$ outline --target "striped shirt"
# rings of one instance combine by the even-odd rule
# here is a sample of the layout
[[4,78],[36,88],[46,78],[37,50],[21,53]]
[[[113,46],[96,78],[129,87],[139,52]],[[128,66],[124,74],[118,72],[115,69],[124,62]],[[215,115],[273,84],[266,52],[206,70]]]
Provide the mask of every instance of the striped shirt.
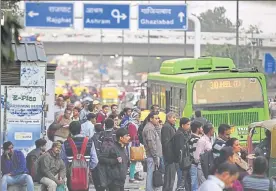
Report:
[[197,165],[199,163],[194,160],[194,158],[195,150],[196,152],[197,143],[200,138],[200,136],[196,134],[192,133],[191,136],[190,140],[189,141],[189,146],[191,158],[193,164]]
[[218,136],[214,143],[212,147],[214,158],[217,158],[220,154],[220,150],[224,147],[226,142],[222,139],[219,137]]
[[244,189],[244,191],[271,191],[269,190],[275,191],[276,189],[276,185],[275,181],[271,180],[273,181],[272,189],[268,189],[270,188],[270,182],[269,178],[265,177],[261,177],[252,175],[250,176],[248,176],[244,177],[242,182]]

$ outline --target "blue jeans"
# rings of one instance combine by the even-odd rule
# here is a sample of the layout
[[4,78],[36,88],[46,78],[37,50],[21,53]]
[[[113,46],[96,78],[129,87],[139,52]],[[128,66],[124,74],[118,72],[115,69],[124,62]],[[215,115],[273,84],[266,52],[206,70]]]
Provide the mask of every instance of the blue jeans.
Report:
[[178,165],[177,166],[177,187],[179,187],[182,180],[182,170],[180,169]]
[[198,169],[196,165],[192,164],[191,168],[190,169],[191,181],[191,185],[192,191],[197,191],[198,189],[198,180],[197,173]]
[[164,174],[165,172],[165,165],[164,158],[162,157],[160,157],[160,167],[158,168],[160,168],[162,173]]
[[2,177],[2,191],[7,191],[8,184],[9,185],[19,184],[22,185],[27,184],[27,190],[30,191],[34,191],[34,184],[31,176],[27,174],[23,174],[19,175],[13,176],[5,175]]
[[149,157],[146,159],[147,165],[147,171],[146,186],[146,191],[153,191],[158,189],[159,188],[153,187],[153,173],[155,169],[155,166],[153,158]]

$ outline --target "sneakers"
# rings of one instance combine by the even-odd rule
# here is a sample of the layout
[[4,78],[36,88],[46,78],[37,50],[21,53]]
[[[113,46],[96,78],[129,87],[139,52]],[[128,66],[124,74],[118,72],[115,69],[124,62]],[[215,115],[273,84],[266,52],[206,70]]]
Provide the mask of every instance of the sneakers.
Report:
[[136,172],[134,178],[139,181],[143,181],[144,179],[142,173],[138,172]]
[[139,183],[139,181],[134,179],[129,179],[129,183]]

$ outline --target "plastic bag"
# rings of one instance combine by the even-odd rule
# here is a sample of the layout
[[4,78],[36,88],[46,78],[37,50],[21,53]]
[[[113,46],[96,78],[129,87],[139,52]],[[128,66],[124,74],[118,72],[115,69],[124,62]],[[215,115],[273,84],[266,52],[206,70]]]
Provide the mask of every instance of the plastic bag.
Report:
[[66,191],[66,189],[65,185],[62,184],[62,185],[57,186],[56,191]]
[[143,166],[141,162],[136,162],[135,169],[136,172],[143,172]]

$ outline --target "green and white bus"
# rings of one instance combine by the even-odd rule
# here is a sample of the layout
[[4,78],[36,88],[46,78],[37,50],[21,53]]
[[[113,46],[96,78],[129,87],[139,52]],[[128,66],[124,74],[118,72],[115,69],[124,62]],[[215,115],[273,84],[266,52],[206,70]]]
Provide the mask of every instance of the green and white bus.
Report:
[[[228,58],[210,57],[204,57],[196,59],[177,59],[164,61],[161,66],[160,72],[152,73],[148,74],[147,102],[148,106],[157,103],[164,112],[172,111],[183,117],[191,117],[196,110],[201,110],[204,117],[206,118],[217,128],[220,124],[225,123],[232,125],[232,136],[237,138],[244,144],[246,143],[248,131],[247,127],[250,123],[269,119],[268,98],[267,94],[266,81],[264,74],[259,72],[255,69],[240,70],[236,68],[232,60]],[[261,135],[264,132],[255,132]]]

